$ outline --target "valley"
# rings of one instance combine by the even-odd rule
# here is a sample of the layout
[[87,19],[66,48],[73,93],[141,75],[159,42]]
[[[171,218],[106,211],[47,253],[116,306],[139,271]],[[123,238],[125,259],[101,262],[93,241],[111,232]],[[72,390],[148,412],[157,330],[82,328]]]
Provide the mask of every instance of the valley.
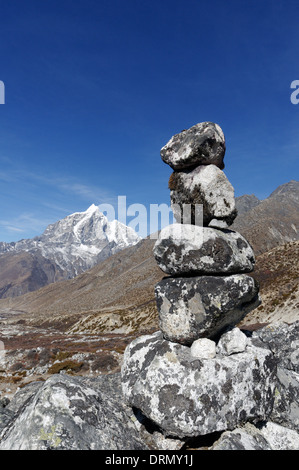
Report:
[[[2,268],[1,288],[7,290],[0,300],[0,340],[4,342],[5,352],[0,358],[0,396],[11,396],[26,384],[38,380],[44,380],[53,373],[59,372],[74,375],[94,376],[119,371],[125,346],[135,337],[158,330],[158,315],[154,295],[154,287],[165,275],[157,265],[153,256],[154,240],[147,238],[142,240],[135,240],[131,245],[117,251],[76,276],[66,279],[63,269],[50,259],[45,262],[42,254],[30,251],[6,250],[0,257]],[[256,329],[262,325],[278,321],[292,323],[299,319],[299,183],[293,181],[278,188],[267,199],[260,201],[254,196],[244,196],[236,199],[239,213],[232,228],[238,231],[249,240],[256,254],[256,263],[254,271],[251,275],[259,281],[262,304],[247,316],[239,326],[246,329]],[[52,282],[47,285],[35,285],[31,291],[25,286],[30,284],[33,272],[37,273],[36,266],[40,266]],[[94,218],[84,217],[90,228],[83,233],[94,232]],[[26,265],[31,268],[26,272]]]

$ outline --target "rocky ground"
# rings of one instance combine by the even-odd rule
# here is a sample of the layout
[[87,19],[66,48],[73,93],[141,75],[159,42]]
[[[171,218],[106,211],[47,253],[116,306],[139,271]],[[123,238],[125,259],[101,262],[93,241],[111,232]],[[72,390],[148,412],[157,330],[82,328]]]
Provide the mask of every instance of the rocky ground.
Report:
[[32,382],[39,381],[44,381],[52,375],[62,372],[74,376],[94,377],[119,371],[124,349],[137,335],[103,334],[80,334],[64,332],[53,327],[40,328],[24,324],[21,313],[15,312],[14,316],[1,313],[0,325],[1,339],[5,349],[0,351],[0,399],[4,397],[11,398],[17,390]]
[[[186,437],[170,436],[163,432],[159,426],[125,402],[122,390],[122,376],[119,372],[93,377],[73,375],[69,373],[50,374],[46,381],[34,381],[18,390],[12,399],[4,398],[0,399],[0,450],[125,450],[178,451],[182,452],[200,450],[299,450],[298,376],[299,368],[298,341],[299,321],[290,326],[282,323],[266,327],[251,335],[257,347],[273,355],[274,361],[273,366],[277,365],[277,373],[271,376],[271,387],[276,387],[272,399],[273,407],[268,407],[266,420],[256,422],[244,419],[236,427],[227,421],[218,432]],[[167,413],[166,405],[160,402],[160,410]],[[236,357],[244,353],[236,353],[232,358]],[[214,379],[217,383],[217,374]]]

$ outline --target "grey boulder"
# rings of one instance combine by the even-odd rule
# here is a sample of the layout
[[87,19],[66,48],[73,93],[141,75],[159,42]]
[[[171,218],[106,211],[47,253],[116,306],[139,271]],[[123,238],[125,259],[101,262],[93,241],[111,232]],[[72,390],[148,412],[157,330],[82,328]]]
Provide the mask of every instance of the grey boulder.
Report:
[[174,169],[181,169],[193,166],[213,163],[223,170],[224,167],[223,160],[226,148],[224,135],[222,130],[219,125],[211,122],[203,122],[195,125],[190,128],[179,133],[173,136],[165,146],[161,150],[161,154],[162,160]]
[[190,170],[176,171],[170,176],[169,183],[171,205],[176,221],[180,223],[190,223],[198,225],[207,225],[215,219],[225,222],[228,226],[232,224],[237,214],[237,210],[235,204],[234,189],[224,173],[216,166],[212,164],[207,166],[202,165]]
[[[80,378],[59,374],[51,377],[43,384],[38,387],[30,389],[26,398],[24,395],[11,402],[15,402],[14,417],[9,421],[0,434],[0,450],[135,450],[148,449],[147,445],[142,442],[132,421],[126,414],[122,402],[121,396],[117,397],[115,383],[112,388],[106,387],[109,382],[105,377],[99,389],[92,383]],[[13,411],[9,404],[10,414]],[[18,405],[23,402],[22,407]]]
[[277,383],[275,391],[275,399],[273,409],[271,416],[271,421],[299,432],[299,320],[292,324],[288,324],[283,322],[273,323],[253,333],[252,340],[259,344],[272,350],[278,362],[277,369]]
[[252,248],[243,236],[236,232],[228,230],[222,230],[188,224],[173,224],[162,229],[158,240],[156,241],[153,252],[158,265],[165,273],[172,275],[182,275],[187,274],[191,275],[202,274],[223,274],[244,273],[253,271],[255,263],[255,258]]
[[253,333],[253,338],[272,350],[279,361],[280,367],[293,371],[299,374],[299,320],[289,325],[284,322],[278,322],[272,323],[265,327]]
[[269,421],[268,422],[255,426],[249,423],[242,427],[231,431],[227,431],[222,434],[220,438],[209,450],[289,450],[299,450],[299,434],[292,430]]
[[207,276],[164,278],[156,285],[155,290],[156,301],[159,314],[159,325],[164,336],[168,340],[188,345],[198,338],[205,337],[212,339],[218,335],[226,328],[237,324],[252,310],[260,304],[258,283],[251,277],[245,274],[237,274],[228,276]]
[[152,335],[142,336],[133,341],[125,350],[122,371],[122,386],[124,398],[129,405],[139,409],[162,429],[166,435],[180,437],[203,435],[217,431],[230,430],[247,421],[258,421],[267,419],[272,409],[275,384],[276,363],[270,350],[253,346],[249,340],[245,351],[231,356],[216,354],[215,358],[199,359],[194,358],[189,347],[167,341],[163,337],[160,331]]

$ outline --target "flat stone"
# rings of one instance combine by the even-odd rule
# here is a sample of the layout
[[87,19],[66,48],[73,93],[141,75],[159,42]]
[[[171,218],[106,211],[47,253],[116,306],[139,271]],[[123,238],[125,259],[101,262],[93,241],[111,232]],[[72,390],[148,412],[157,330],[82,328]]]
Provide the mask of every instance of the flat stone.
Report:
[[258,284],[252,277],[245,274],[226,276],[205,276],[164,278],[155,286],[155,293],[161,331],[166,339],[187,345],[199,338],[205,337],[212,339],[221,333],[225,328],[236,325],[252,310],[260,304]]
[[[207,166],[202,165],[190,170],[176,171],[170,175],[169,184],[171,204],[175,219],[180,223],[185,223],[187,217],[187,223],[199,225],[207,225],[215,219],[224,221],[228,226],[232,224],[237,214],[237,210],[235,204],[234,189],[224,173],[216,166],[212,164]],[[189,210],[188,215],[184,217],[184,211]],[[191,214],[189,218],[189,211]]]
[[160,268],[166,273],[172,275],[223,274],[244,273],[253,271],[255,263],[255,257],[251,246],[241,234],[227,229],[221,230],[208,227],[203,227],[187,224],[173,224],[162,229],[159,237],[155,244],[153,252],[156,260]]
[[161,150],[161,154],[162,160],[174,169],[181,169],[193,166],[210,164],[214,164],[223,170],[224,166],[223,160],[226,148],[224,135],[222,130],[219,125],[211,122],[203,122],[193,126],[187,130],[185,130],[173,136],[165,146]]
[[275,384],[276,363],[270,350],[254,346],[249,342],[245,352],[228,356],[216,355],[215,358],[202,360],[194,358],[191,353],[191,348],[165,340],[160,332],[136,338],[126,349],[121,373],[122,379],[122,387],[124,398],[129,405],[141,410],[143,414],[156,423],[167,435],[182,438],[203,435],[217,431],[230,430],[247,421],[257,421],[266,420],[272,409]]

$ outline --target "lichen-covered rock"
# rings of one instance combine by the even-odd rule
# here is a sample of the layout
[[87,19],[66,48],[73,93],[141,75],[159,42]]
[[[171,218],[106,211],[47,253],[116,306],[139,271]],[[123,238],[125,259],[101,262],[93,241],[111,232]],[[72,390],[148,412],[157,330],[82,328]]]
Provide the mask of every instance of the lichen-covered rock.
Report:
[[82,378],[77,378],[60,374],[53,376],[38,388],[32,389],[33,394],[23,401],[23,406],[18,410],[0,435],[0,450],[46,450],[50,449],[65,450],[135,450],[148,449],[147,445],[141,441],[133,424],[124,411],[122,400],[117,400],[110,394],[105,394],[103,384],[101,390],[97,390]]
[[173,136],[165,146],[161,150],[161,154],[162,160],[174,169],[180,169],[192,166],[211,164],[217,165],[220,169],[224,168],[223,160],[225,153],[225,140],[223,132],[219,125],[211,122],[203,122],[193,126],[187,130],[185,130]]
[[229,356],[217,355],[212,359],[195,359],[192,355],[189,347],[167,341],[162,337],[161,331],[157,333],[137,338],[125,350],[122,372],[122,384],[124,397],[129,405],[137,408],[164,430],[165,434],[179,437],[204,435],[205,434],[234,428],[242,423],[267,419],[272,409],[275,384],[276,365],[271,351],[254,346],[249,342],[244,352]]
[[4,408],[0,408],[0,432],[7,427],[8,424],[10,423],[14,416],[14,413],[10,410],[8,410]]
[[299,320],[290,325],[283,322],[278,322],[272,323],[265,327],[253,333],[253,339],[260,341],[273,351],[279,362],[280,367],[299,373]]
[[198,338],[205,337],[212,339],[218,335],[226,328],[237,324],[252,310],[260,304],[258,283],[251,277],[245,274],[237,274],[228,276],[207,276],[164,278],[156,285],[155,290],[156,301],[159,314],[159,324],[165,338],[172,341],[188,345]]
[[218,451],[221,450],[236,450],[240,451],[249,450],[273,450],[268,442],[265,438],[254,425],[246,423],[244,427],[239,427],[232,431],[228,431],[224,432],[221,436],[209,449]]
[[159,267],[168,274],[173,275],[219,274],[223,274],[244,273],[253,271],[255,263],[255,257],[251,246],[241,234],[230,230],[220,230],[207,227],[201,227],[189,224],[172,224],[162,229],[154,247],[153,253]]
[[275,391],[275,397],[273,409],[271,415],[271,421],[299,432],[299,320],[291,324],[281,322],[273,323],[253,333],[252,339],[255,343],[271,349],[278,363],[277,368],[277,383]]
[[[237,210],[235,204],[234,189],[224,173],[216,165],[202,165],[190,170],[178,171],[174,172],[170,177],[169,182],[171,205],[176,221],[180,223],[186,223],[186,218],[184,215],[185,205],[189,209],[190,215],[188,223],[207,226],[213,220],[218,219],[227,223],[227,225],[231,225],[237,215]],[[202,219],[197,215],[199,210],[198,205],[202,210]]]
[[274,422],[290,428],[299,432],[299,374],[293,371],[278,366],[277,371],[277,383],[275,391],[275,399],[271,416],[271,420]]
[[270,421],[256,427],[248,423],[244,427],[223,433],[220,438],[209,450],[299,450],[299,434],[293,430],[276,424]]

